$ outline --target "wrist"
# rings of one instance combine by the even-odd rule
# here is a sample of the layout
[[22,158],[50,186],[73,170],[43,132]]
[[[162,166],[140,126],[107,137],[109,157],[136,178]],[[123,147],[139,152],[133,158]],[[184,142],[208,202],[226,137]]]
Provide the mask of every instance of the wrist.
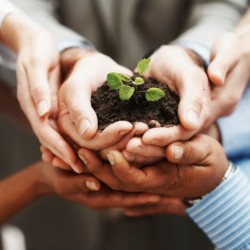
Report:
[[176,45],[178,46],[184,50],[194,63],[196,65],[201,68],[201,69],[206,70],[206,66],[204,61],[203,59],[198,53],[191,49],[187,47],[184,47],[180,45]]
[[60,57],[60,63],[62,70],[62,76],[64,80],[67,76],[72,70],[76,65],[78,63],[88,58],[101,54],[101,53],[91,48],[85,48],[71,47],[61,52]]
[[[225,181],[232,177],[236,169],[237,168],[235,164],[233,164],[230,160],[228,166],[228,167],[223,177],[222,177],[221,181],[214,189],[219,186]],[[196,204],[202,200],[207,194],[206,194],[202,196],[197,198],[189,199],[184,199],[185,203],[190,207]],[[209,193],[213,191],[213,190],[209,192]]]
[[33,187],[35,191],[36,189],[37,196],[40,197],[47,195],[49,195],[53,194],[53,192],[49,185],[47,181],[46,175],[44,171],[44,168],[49,166],[45,166],[45,163],[41,161],[41,162],[36,163],[34,167],[34,182]]
[[3,43],[17,53],[25,46],[30,42],[32,36],[43,30],[43,29],[38,26],[38,25],[21,13],[11,13],[6,16],[6,17],[2,25],[1,32],[1,39]]

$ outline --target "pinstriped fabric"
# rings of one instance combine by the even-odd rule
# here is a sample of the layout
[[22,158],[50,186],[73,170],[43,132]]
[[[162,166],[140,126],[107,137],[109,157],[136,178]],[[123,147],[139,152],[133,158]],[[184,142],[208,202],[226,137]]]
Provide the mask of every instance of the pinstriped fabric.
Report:
[[250,249],[250,212],[249,208],[250,204],[250,186],[248,177],[238,168],[232,177],[225,181],[212,192],[204,197],[201,201],[187,210],[188,215],[192,218],[197,225],[202,229],[219,250],[246,250]]

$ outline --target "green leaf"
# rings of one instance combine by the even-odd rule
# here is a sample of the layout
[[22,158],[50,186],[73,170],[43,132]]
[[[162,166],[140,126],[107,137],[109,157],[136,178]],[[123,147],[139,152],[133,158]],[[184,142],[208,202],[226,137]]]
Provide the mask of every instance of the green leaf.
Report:
[[161,99],[161,98],[165,96],[165,92],[162,90],[158,88],[149,88],[146,92],[146,97],[147,101],[157,101]]
[[122,101],[124,101],[129,100],[132,96],[135,90],[135,89],[136,88],[132,87],[126,85],[125,85],[121,86],[121,87],[119,91],[119,96]]
[[132,81],[130,77],[127,75],[121,73],[117,73],[122,81],[127,82],[131,82]]
[[149,57],[148,59],[144,58],[145,59],[141,59],[138,63],[137,66],[137,70],[140,75],[142,76],[149,68],[150,63],[151,59]]
[[144,84],[144,79],[140,77],[136,77],[135,80],[136,81],[133,81],[134,86],[135,85],[139,85]]
[[111,88],[115,90],[119,90],[123,84],[121,79],[118,73],[112,72],[113,73],[109,73],[107,76],[107,85]]

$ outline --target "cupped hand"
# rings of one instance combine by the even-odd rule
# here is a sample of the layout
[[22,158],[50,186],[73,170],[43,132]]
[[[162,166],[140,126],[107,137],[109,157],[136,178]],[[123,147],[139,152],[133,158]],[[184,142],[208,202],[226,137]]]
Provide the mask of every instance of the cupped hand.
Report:
[[177,126],[164,128],[155,128],[151,129],[144,134],[142,138],[145,144],[152,144],[158,146],[165,146],[177,140],[185,140],[190,138],[207,124],[206,122],[209,116],[210,110],[210,88],[208,83],[208,79],[202,65],[200,58],[195,54],[189,50],[175,45],[166,45],[160,47],[151,57],[151,65],[147,74],[161,82],[165,83],[174,91],[179,95],[180,99],[178,110],[178,114],[181,124]]
[[57,47],[52,35],[24,15],[13,13],[6,17],[1,29],[1,37],[6,45],[14,50],[17,54],[17,63],[16,67],[18,84],[17,87],[17,96],[22,109],[27,117],[36,135],[41,143],[57,156],[62,158],[67,164],[72,165],[76,172],[81,172],[82,164],[77,158],[70,146],[59,133],[55,120],[58,110],[58,98],[57,98],[60,81],[59,55]]
[[161,197],[158,195],[142,193],[132,193],[132,194],[124,192],[111,190],[103,185],[94,177],[90,175],[86,174],[78,175],[69,171],[58,169],[52,167],[48,163],[40,162],[36,164],[39,169],[38,174],[39,172],[39,185],[38,183],[40,195],[56,194],[64,198],[84,205],[91,208],[101,210],[99,209],[114,208],[124,208],[133,206],[137,206],[149,204],[153,204],[160,201]]
[[[65,50],[61,57],[61,64],[66,78],[59,92],[59,119],[58,121],[63,131],[80,145],[86,146],[84,140],[89,140],[95,135],[98,129],[98,123],[96,114],[91,105],[91,97],[92,93],[106,81],[107,74],[111,72],[118,72],[130,75],[133,73],[125,68],[119,65],[109,57],[95,51],[77,48]],[[126,122],[119,127],[120,132],[123,134],[123,132],[127,133],[128,127],[129,125],[131,130],[133,126]]]
[[212,111],[210,119],[214,120],[222,116],[228,115],[233,112],[239,101],[250,79],[250,25],[248,25],[237,29],[233,32],[228,32],[219,37],[212,48],[211,55],[211,62],[208,68],[208,75],[211,81],[215,85],[212,89]]
[[201,59],[196,54],[189,50],[176,45],[163,45],[151,57],[151,65],[147,74],[148,75],[167,85],[180,96],[180,103],[178,109],[178,115],[183,127],[191,131],[194,130],[199,130],[203,125],[209,113],[210,94],[207,76],[203,68]]
[[215,140],[205,135],[195,135],[190,141],[182,142],[176,142],[169,145],[166,150],[166,159],[155,164],[146,166],[141,169],[134,165],[128,163],[119,151],[109,151],[108,156],[110,164],[104,163],[92,152],[86,149],[80,149],[79,153],[85,161],[88,171],[101,181],[114,190],[122,190],[132,192],[146,192],[183,198],[192,198],[199,197],[211,191],[221,182],[228,165],[228,161],[220,144]]

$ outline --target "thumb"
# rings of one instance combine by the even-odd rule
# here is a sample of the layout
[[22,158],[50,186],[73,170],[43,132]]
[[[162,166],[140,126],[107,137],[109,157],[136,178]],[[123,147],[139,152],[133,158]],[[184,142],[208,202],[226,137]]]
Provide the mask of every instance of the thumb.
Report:
[[27,73],[28,84],[29,86],[31,98],[32,98],[35,104],[36,108],[37,114],[41,117],[51,112],[51,98],[50,87],[48,79],[48,72],[45,68],[43,69],[39,67],[31,67],[33,68],[28,67],[26,71]]
[[215,85],[219,85],[220,86],[224,84],[227,75],[234,66],[235,66],[239,59],[239,53],[236,52],[237,48],[237,40],[234,35],[233,35],[229,33],[223,36],[217,41],[212,49],[211,56],[211,62],[209,66],[207,71],[209,78]]
[[[79,134],[83,139],[88,139],[92,137],[96,133],[98,124],[97,123],[97,118],[96,114],[91,105],[91,93],[87,89],[83,89],[84,87],[80,88],[82,89],[71,87],[66,95],[65,91],[64,90],[64,95],[63,99],[64,99],[69,111],[72,122],[74,123]],[[74,84],[69,84],[69,86],[74,86]]]
[[188,165],[197,164],[201,163],[207,157],[211,151],[211,148],[209,143],[209,137],[204,135],[196,135],[192,140],[184,142],[175,142],[167,146],[166,151],[166,157],[171,163],[175,163]]

